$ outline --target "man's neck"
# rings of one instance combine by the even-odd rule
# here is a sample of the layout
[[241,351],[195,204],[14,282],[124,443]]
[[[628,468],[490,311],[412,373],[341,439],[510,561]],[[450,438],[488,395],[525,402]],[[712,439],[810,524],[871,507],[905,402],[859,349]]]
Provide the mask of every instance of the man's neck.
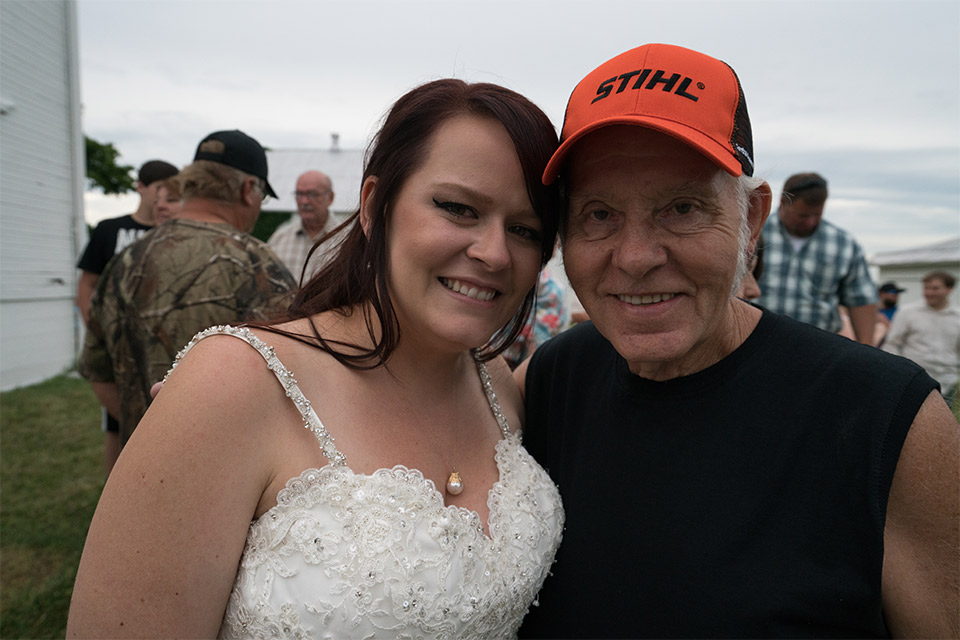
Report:
[[317,225],[311,225],[309,226],[304,223],[303,219],[301,219],[301,225],[304,231],[311,239],[315,241],[323,232],[326,226],[326,219],[323,224]]
[[155,219],[152,205],[147,203],[141,198],[140,204],[138,208],[131,216],[133,220],[141,224],[149,226],[155,226]]
[[241,214],[237,211],[236,207],[228,203],[206,198],[192,198],[185,201],[182,209],[177,218],[217,224],[228,224],[241,231],[245,231]]

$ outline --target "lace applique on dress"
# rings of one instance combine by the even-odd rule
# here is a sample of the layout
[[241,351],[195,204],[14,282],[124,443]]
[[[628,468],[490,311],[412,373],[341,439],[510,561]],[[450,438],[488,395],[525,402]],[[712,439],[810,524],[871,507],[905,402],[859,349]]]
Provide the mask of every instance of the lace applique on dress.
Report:
[[219,636],[223,638],[512,638],[544,581],[559,544],[564,517],[557,488],[522,446],[519,435],[510,433],[483,363],[477,363],[479,376],[504,436],[496,446],[495,459],[501,476],[489,493],[489,537],[485,535],[478,513],[444,503],[442,493],[419,471],[400,466],[366,475],[353,473],[294,379],[269,347],[248,329],[220,326],[201,332],[182,351],[177,361],[198,341],[210,335],[230,335],[245,340],[260,352],[315,435],[329,463],[321,469],[306,469],[278,494],[277,505],[251,524]]

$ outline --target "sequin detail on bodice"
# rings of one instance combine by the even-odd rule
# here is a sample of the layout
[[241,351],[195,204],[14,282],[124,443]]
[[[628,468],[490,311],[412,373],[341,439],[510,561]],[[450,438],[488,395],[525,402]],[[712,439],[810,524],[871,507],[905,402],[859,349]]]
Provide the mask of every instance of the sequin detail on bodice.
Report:
[[515,638],[518,627],[545,579],[561,539],[563,514],[558,491],[545,472],[522,447],[519,435],[510,433],[483,363],[476,365],[492,411],[504,435],[493,452],[500,476],[488,495],[488,537],[477,512],[444,504],[442,493],[419,471],[400,466],[366,475],[352,472],[294,378],[268,345],[247,329],[219,325],[199,333],[178,356],[177,361],[198,341],[210,335],[229,335],[245,340],[260,353],[302,415],[305,426],[314,433],[329,463],[321,469],[306,469],[279,492],[276,505],[251,524],[220,632],[220,638]]

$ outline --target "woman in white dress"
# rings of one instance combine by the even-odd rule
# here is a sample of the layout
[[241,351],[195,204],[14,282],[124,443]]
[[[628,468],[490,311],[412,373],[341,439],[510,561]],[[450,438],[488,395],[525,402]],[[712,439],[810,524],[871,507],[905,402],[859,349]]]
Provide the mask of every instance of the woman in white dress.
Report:
[[500,353],[521,328],[533,302],[538,271],[551,255],[557,227],[558,194],[540,183],[542,170],[558,142],[550,120],[524,97],[496,85],[440,80],[414,89],[393,105],[368,153],[358,212],[335,260],[301,289],[285,323],[268,327],[210,329],[191,341],[125,448],[105,488],[90,528],[71,603],[67,637],[145,637],[488,638],[513,636],[546,576],[560,539],[563,516],[557,489],[519,443],[522,401]]

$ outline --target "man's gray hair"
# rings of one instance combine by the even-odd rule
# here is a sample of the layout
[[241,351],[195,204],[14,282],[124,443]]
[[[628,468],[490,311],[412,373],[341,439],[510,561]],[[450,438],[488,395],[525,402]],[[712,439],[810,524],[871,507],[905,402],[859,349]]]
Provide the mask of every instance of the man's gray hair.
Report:
[[762,178],[741,174],[737,181],[738,199],[740,215],[737,260],[736,272],[730,296],[736,296],[749,267],[750,260],[749,247],[751,231],[749,225],[749,210],[752,199],[761,195],[756,190],[766,181]]
[[[248,178],[255,177],[240,170],[217,162],[206,160],[197,160],[180,171],[176,177],[183,199],[188,200],[192,198],[206,198],[232,204],[241,202],[243,182]],[[258,178],[258,183],[263,181]]]

